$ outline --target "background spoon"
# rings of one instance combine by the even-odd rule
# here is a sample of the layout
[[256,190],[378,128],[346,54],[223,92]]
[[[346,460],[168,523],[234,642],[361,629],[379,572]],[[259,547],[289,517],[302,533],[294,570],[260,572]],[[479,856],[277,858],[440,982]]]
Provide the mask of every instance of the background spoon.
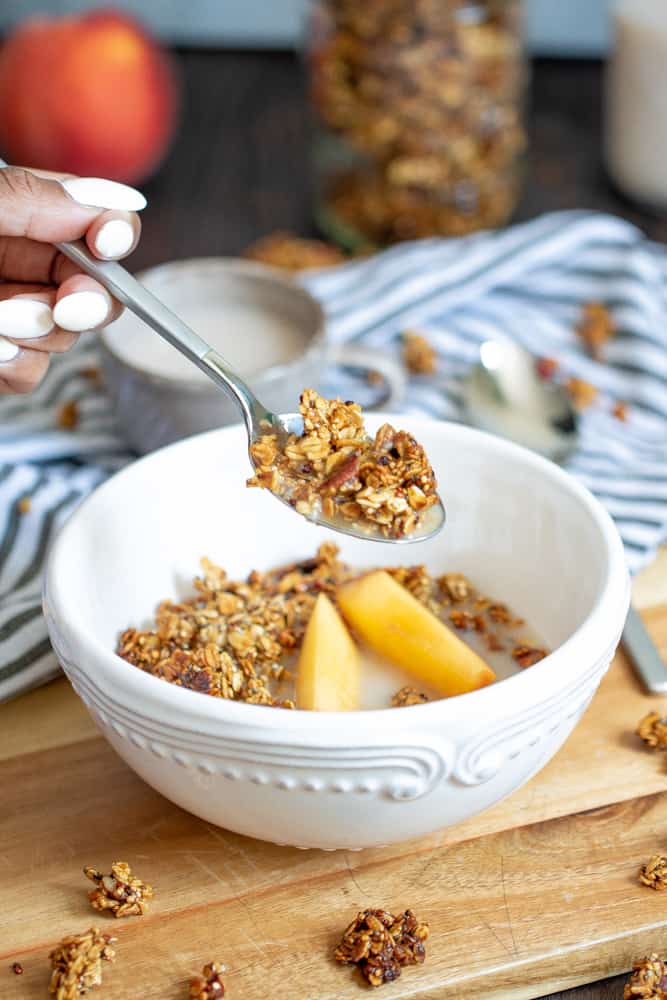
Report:
[[[565,462],[575,450],[579,439],[578,415],[564,388],[540,377],[537,372],[535,357],[512,341],[486,341],[480,348],[480,360],[464,381],[464,404],[470,422],[483,429],[517,442],[557,462]],[[664,693],[667,689],[667,669],[639,614],[631,605],[625,625],[622,639],[625,650],[648,690],[654,693]]]

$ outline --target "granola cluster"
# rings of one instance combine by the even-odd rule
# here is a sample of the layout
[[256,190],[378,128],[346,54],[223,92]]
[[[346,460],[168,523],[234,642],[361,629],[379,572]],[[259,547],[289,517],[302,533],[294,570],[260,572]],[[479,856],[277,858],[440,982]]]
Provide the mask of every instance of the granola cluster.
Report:
[[634,962],[631,977],[624,987],[623,1000],[667,1000],[667,966],[655,952]]
[[345,258],[339,249],[332,244],[319,240],[302,238],[288,232],[277,231],[264,237],[247,247],[243,254],[245,258],[292,272],[333,266],[343,262]]
[[650,712],[640,720],[637,729],[637,734],[649,747],[663,750],[667,749],[667,718],[662,716],[657,712]]
[[126,862],[119,861],[112,864],[110,874],[105,874],[90,866],[85,866],[83,872],[88,879],[95,883],[96,888],[90,891],[89,897],[92,907],[100,912],[108,911],[118,918],[133,915],[143,915],[147,907],[147,901],[153,897],[153,888],[133,874],[130,867]]
[[513,211],[519,190],[518,159],[527,144],[520,114],[524,85],[519,24],[520,4],[515,0],[487,0],[472,7],[462,0],[441,3],[425,0],[320,0],[313,29],[310,69],[311,100],[323,126],[339,143],[338,155],[329,158],[334,168],[325,180],[322,220],[326,228],[342,230],[377,244],[441,233],[455,235],[502,224]]
[[223,972],[225,972],[225,965],[218,963],[209,963],[203,967],[202,974],[191,980],[189,994],[190,1000],[220,1000],[225,994],[225,988],[221,977]]
[[402,356],[405,367],[413,374],[434,374],[437,363],[437,356],[435,350],[426,337],[415,332],[405,331],[402,336]]
[[609,310],[604,304],[597,302],[585,303],[576,331],[579,337],[593,357],[599,359],[602,347],[615,334],[615,323]]
[[667,888],[667,857],[660,855],[652,855],[646,864],[640,867],[638,877],[640,883],[655,890],[660,891]]
[[425,958],[425,943],[429,933],[429,924],[419,922],[410,909],[396,916],[382,909],[368,909],[359,913],[346,930],[334,954],[336,961],[357,965],[361,973],[372,987],[396,980],[401,974],[402,968],[408,965],[423,963]]
[[324,399],[313,390],[306,389],[300,398],[300,412],[303,418],[303,434],[291,434],[283,443],[275,432],[264,433],[250,448],[256,472],[247,485],[266,488],[288,499],[298,512],[307,516],[321,513],[326,518],[340,518],[368,531],[397,539],[418,529],[426,510],[438,502],[436,479],[423,448],[408,432],[396,430],[388,424],[383,425],[372,439],[366,432],[360,405],[355,403]]
[[428,702],[429,698],[426,694],[419,692],[413,687],[409,686],[404,686],[392,696],[391,703],[391,707],[405,707]]
[[285,664],[300,645],[317,596],[321,592],[333,594],[338,584],[349,578],[350,572],[338,558],[338,548],[325,542],[318,550],[316,557],[261,573],[254,570],[245,581],[231,581],[223,570],[206,559],[202,560],[203,575],[194,580],[196,595],[181,602],[164,601],[157,609],[155,628],[142,631],[130,627],[121,634],[117,650],[120,656],[140,669],[178,685],[217,697],[279,707],[294,708],[294,701],[281,696],[281,689],[293,679]]
[[58,1000],[75,1000],[102,982],[102,961],[112,962],[115,958],[115,953],[111,945],[114,939],[107,934],[102,934],[98,928],[93,927],[82,934],[67,936],[50,954],[52,970],[49,992]]

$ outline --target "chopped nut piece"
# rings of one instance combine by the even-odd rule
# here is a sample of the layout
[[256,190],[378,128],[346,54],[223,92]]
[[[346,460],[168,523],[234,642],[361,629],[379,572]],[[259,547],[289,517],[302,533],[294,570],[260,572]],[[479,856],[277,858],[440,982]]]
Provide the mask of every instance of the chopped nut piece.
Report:
[[209,963],[203,967],[202,974],[191,980],[189,996],[191,1000],[217,1000],[225,996],[225,988],[221,978],[222,973],[226,971],[224,965],[219,963]]
[[565,386],[575,406],[579,410],[583,410],[590,406],[597,396],[598,392],[597,388],[585,380],[574,377],[571,377],[566,381]]
[[617,401],[613,407],[612,414],[615,418],[623,422],[627,421],[629,413],[629,408],[627,403],[623,401]]
[[644,742],[652,748],[667,749],[667,718],[663,717],[657,712],[650,712],[638,723],[637,733]]
[[126,862],[119,861],[112,864],[110,874],[106,875],[90,866],[86,866],[83,870],[86,877],[95,883],[98,887],[89,893],[89,899],[93,908],[101,912],[108,910],[117,918],[133,915],[142,915],[146,909],[146,901],[153,897],[153,890],[151,886],[132,874],[130,867]]
[[525,645],[519,645],[513,649],[512,656],[521,668],[525,669],[535,664],[547,656],[546,650]]
[[31,499],[28,495],[24,497],[20,498],[17,504],[17,509],[20,514],[26,514],[30,512],[32,504]]
[[380,909],[368,909],[359,913],[345,931],[334,954],[335,961],[357,965],[361,973],[373,987],[398,979],[404,966],[423,963],[425,956],[425,942],[429,933],[428,924],[419,923],[410,909],[397,916]]
[[53,971],[48,991],[55,996],[57,1000],[74,1000],[94,987],[100,985],[102,978],[102,961],[112,962],[115,958],[115,953],[111,945],[115,939],[106,934],[102,934],[98,928],[93,927],[82,934],[65,937],[50,954]]
[[409,331],[402,334],[403,347],[402,356],[405,367],[414,374],[433,374],[436,368],[437,358],[435,350],[429,341],[422,335]]
[[456,609],[450,613],[450,620],[456,629],[466,631],[475,627],[475,623],[473,615],[470,612]]
[[372,439],[365,431],[361,409],[357,403],[325,399],[307,388],[302,394],[300,408],[304,426],[303,435],[290,434],[281,447],[275,433],[265,433],[250,447],[256,473],[248,482],[249,486],[268,488],[293,504],[298,512],[307,516],[321,509],[326,514],[338,513],[342,518],[370,531],[396,538],[411,534],[419,525],[426,510],[438,502],[435,476],[423,449],[410,434],[384,424]]
[[487,613],[493,622],[507,624],[511,622],[512,617],[506,605],[498,603],[490,604],[487,608]]
[[607,307],[597,302],[584,304],[581,318],[576,329],[577,334],[593,357],[599,358],[601,348],[615,332],[615,327],[613,319]]
[[493,633],[488,633],[484,636],[487,649],[491,652],[499,652],[504,650],[504,647],[498,636]]
[[660,855],[653,855],[646,864],[639,869],[639,879],[640,883],[656,890],[663,890],[667,888],[667,857]]
[[426,694],[418,692],[416,689],[410,686],[405,686],[394,694],[391,700],[392,707],[405,707],[413,705],[425,703],[430,700]]
[[632,975],[625,985],[623,997],[625,1000],[667,1000],[667,965],[661,961],[655,952],[634,962]]
[[556,359],[548,357],[537,358],[535,367],[539,377],[547,381],[552,379],[558,370],[559,364]]
[[102,374],[100,369],[95,366],[88,366],[79,370],[78,374],[82,377],[94,382],[102,384]]
[[302,238],[288,232],[278,231],[261,238],[246,248],[242,255],[246,258],[289,271],[295,272],[307,269],[330,267],[343,262],[345,258],[339,249],[332,244],[319,240]]
[[471,595],[471,587],[469,582],[463,574],[459,573],[446,573],[437,580],[441,590],[445,591],[452,600],[457,602],[466,600]]
[[58,426],[64,430],[71,430],[75,429],[79,421],[79,406],[77,400],[71,400],[62,404],[58,413],[57,420]]
[[14,974],[18,975],[22,974],[24,970],[22,964],[19,962],[14,962],[11,967]]

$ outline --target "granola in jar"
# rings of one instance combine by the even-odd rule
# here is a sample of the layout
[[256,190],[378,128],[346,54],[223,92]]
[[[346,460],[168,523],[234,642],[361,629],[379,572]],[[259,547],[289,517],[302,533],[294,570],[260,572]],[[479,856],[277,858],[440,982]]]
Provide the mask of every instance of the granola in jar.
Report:
[[526,71],[521,49],[520,0],[367,0],[318,0],[312,14],[309,53],[310,94],[318,129],[315,154],[320,182],[318,221],[323,230],[347,245],[370,243],[377,245],[436,234],[458,235],[503,224],[513,212],[520,190],[519,162],[527,141],[521,119]]

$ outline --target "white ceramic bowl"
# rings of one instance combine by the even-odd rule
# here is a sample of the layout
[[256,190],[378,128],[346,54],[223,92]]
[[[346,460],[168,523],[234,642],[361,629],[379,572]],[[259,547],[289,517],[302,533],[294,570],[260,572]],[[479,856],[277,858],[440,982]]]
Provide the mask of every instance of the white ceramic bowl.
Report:
[[423,562],[433,571],[461,570],[486,591],[508,602],[535,627],[555,652],[528,670],[477,692],[408,708],[337,714],[281,710],[226,701],[170,685],[125,663],[112,652],[120,629],[146,623],[162,597],[187,593],[204,553],[238,576],[310,554],[330,533],[312,526],[264,493],[243,487],[248,464],[244,431],[236,426],[194,437],[155,453],[123,470],[95,492],[71,518],[52,547],[45,583],[45,609],[53,645],[73,685],[114,748],[141,777],[172,801],[210,822],[250,836],[300,847],[357,848],[418,836],[464,820],[517,789],[554,755],[586,708],[614,654],[628,607],[629,583],[621,542],[610,518],[590,494],[556,466],[518,447],[462,426],[395,417],[424,443],[436,469],[448,512],[448,525],[435,540],[412,546],[392,546],[338,536],[343,556],[357,566]]

